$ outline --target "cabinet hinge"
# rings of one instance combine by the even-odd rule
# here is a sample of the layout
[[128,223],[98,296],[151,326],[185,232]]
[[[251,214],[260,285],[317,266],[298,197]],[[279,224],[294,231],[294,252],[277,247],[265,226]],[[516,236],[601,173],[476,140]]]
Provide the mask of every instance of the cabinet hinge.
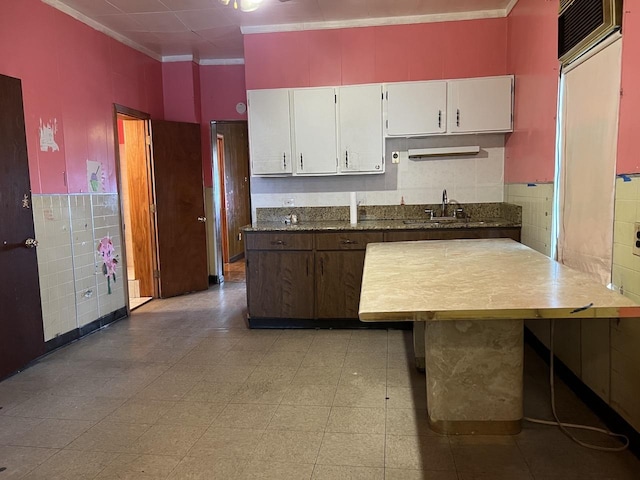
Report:
[[384,100],[384,92],[382,92],[381,96],[381,100]]
[[153,273],[153,278],[159,279],[160,277],[160,271],[158,270],[154,270]]
[[148,146],[152,145],[151,144],[151,136],[149,135],[147,135],[145,139],[147,147]]
[[385,92],[385,97],[388,102],[388,92],[389,91]]
[[388,129],[388,120],[385,121],[386,125],[386,129]]
[[334,103],[338,104],[337,103],[337,94],[334,94]]

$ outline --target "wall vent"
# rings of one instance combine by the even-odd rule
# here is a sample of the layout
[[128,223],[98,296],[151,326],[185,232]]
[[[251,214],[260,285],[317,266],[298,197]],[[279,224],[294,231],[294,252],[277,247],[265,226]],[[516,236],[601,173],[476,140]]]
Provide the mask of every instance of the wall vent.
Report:
[[561,62],[566,65],[584,53],[596,44],[614,32],[621,29],[623,0],[561,0],[558,24],[558,57]]

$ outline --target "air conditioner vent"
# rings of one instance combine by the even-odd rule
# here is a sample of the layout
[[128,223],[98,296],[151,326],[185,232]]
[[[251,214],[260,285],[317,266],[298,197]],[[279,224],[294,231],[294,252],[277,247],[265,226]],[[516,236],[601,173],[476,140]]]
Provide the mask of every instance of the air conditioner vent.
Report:
[[564,63],[568,63],[616,30],[620,29],[622,20],[622,0],[574,0],[561,3],[558,25],[558,58]]

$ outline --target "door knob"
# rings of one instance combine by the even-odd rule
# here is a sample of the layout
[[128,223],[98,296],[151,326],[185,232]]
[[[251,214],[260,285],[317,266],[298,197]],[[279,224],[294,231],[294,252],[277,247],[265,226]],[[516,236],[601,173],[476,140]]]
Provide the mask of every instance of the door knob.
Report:
[[206,217],[202,216],[199,216],[197,219],[198,221],[202,223],[206,222]]
[[29,239],[26,239],[24,244],[26,248],[34,248],[38,246],[38,242],[36,239],[32,238],[27,238]]

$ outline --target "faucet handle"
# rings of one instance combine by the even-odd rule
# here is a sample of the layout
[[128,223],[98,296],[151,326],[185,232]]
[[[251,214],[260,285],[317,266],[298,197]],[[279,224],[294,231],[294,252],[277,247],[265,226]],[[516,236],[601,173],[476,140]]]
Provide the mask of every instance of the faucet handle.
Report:
[[429,218],[430,220],[433,219],[434,215],[434,213],[433,209],[425,209],[425,213],[429,215]]
[[458,207],[460,208],[455,208],[453,212],[453,217],[456,218],[466,218],[466,214],[463,209],[464,208]]

